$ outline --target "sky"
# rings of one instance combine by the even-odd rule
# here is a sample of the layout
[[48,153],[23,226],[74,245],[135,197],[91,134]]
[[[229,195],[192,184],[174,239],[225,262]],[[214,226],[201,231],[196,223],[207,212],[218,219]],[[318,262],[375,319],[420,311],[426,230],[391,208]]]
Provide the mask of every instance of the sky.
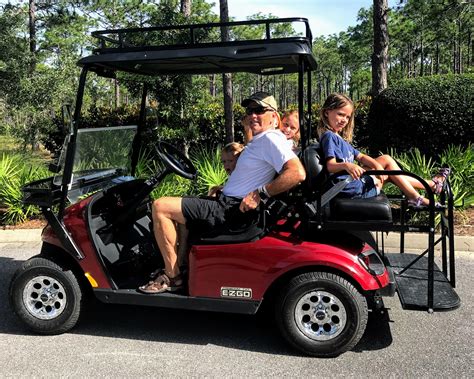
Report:
[[[247,16],[260,12],[264,14],[271,14],[280,18],[287,17],[303,17],[308,18],[313,36],[336,34],[342,31],[346,31],[348,26],[355,26],[357,23],[357,15],[360,8],[369,8],[372,4],[374,0],[228,0],[229,16],[234,18],[235,21],[246,20]],[[219,14],[219,0],[213,0],[215,3],[214,12]],[[396,0],[389,0],[389,6],[393,6],[399,2]]]

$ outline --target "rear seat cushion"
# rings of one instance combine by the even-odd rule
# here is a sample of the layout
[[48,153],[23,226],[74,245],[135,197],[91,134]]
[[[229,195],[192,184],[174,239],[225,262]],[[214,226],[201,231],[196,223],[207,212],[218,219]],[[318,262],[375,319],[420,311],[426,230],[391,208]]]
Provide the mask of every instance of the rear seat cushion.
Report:
[[336,198],[331,201],[330,206],[330,211],[329,220],[334,221],[354,221],[369,222],[373,221],[386,222],[392,222],[392,215],[389,200],[383,192],[379,195],[372,198]]

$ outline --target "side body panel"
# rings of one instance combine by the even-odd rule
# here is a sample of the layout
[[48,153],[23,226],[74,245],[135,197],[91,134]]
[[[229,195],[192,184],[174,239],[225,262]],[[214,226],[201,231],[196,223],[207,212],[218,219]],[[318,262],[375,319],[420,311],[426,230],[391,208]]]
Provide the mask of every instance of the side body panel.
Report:
[[[94,278],[98,285],[98,288],[111,288],[111,284],[107,277],[99,260],[96,252],[89,235],[86,217],[86,210],[91,198],[90,197],[78,203],[73,205],[66,210],[63,221],[66,228],[81,251],[84,256],[83,260],[76,260],[81,267],[84,273],[88,273]],[[54,230],[48,225],[43,231],[42,237],[43,241],[57,246],[62,247],[60,242],[56,235]]]
[[314,242],[305,242],[292,237],[287,233],[273,233],[257,241],[230,245],[203,245],[193,246],[190,253],[189,288],[190,296],[217,298],[221,297],[221,287],[243,288],[252,290],[252,300],[261,300],[265,292],[273,282],[286,273],[292,270],[303,269],[310,267],[329,268],[340,271],[354,279],[363,290],[377,290],[389,285],[389,276],[387,270],[380,276],[372,276],[358,261],[358,254],[368,247],[366,245],[358,250],[348,251],[343,248]]

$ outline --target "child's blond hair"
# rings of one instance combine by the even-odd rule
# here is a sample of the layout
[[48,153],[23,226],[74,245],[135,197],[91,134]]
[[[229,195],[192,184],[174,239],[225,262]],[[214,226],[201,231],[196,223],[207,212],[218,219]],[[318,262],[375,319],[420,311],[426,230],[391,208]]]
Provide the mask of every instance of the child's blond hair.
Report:
[[317,130],[319,139],[326,130],[331,130],[326,113],[327,111],[341,108],[349,104],[350,104],[353,110],[350,119],[348,123],[342,130],[340,134],[342,138],[348,142],[352,142],[354,126],[354,104],[350,98],[342,94],[337,93],[333,93],[328,96],[323,105],[320,111],[320,118]]
[[236,142],[231,142],[224,146],[222,150],[222,153],[231,153],[234,155],[239,155],[242,151],[244,148],[245,147],[241,144]]

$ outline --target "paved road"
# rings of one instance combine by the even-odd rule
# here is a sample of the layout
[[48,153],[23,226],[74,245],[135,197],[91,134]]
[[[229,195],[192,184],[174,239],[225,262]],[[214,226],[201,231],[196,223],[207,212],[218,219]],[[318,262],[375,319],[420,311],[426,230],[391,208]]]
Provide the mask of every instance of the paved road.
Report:
[[397,297],[385,300],[386,316],[370,318],[367,330],[361,341],[353,350],[333,359],[320,359],[301,356],[286,346],[276,331],[254,317],[248,316],[122,306],[98,306],[89,312],[72,332],[58,336],[37,336],[27,332],[10,311],[7,299],[8,284],[13,273],[22,261],[35,254],[40,246],[34,243],[0,243],[0,372],[3,377],[190,377],[267,377],[271,376],[350,377],[415,377],[474,377],[473,326],[474,295],[472,277],[474,270],[474,253],[460,253],[458,260],[458,292],[463,302],[462,307],[455,311],[430,315],[424,312],[402,311]]

